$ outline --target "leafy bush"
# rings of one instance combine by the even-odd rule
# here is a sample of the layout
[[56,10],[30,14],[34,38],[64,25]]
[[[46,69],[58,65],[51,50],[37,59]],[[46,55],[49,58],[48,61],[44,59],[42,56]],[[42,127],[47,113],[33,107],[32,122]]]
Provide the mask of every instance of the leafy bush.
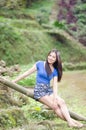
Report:
[[54,24],[54,26],[60,28],[61,29],[65,29],[65,23],[64,22],[66,21],[60,21],[62,22],[58,21],[55,21]]

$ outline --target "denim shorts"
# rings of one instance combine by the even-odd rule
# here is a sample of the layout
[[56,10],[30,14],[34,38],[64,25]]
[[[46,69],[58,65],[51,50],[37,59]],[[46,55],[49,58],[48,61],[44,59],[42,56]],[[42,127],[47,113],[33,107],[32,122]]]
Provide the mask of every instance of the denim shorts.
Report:
[[35,86],[34,91],[34,98],[37,100],[46,95],[51,95],[53,93],[53,89],[49,86],[51,85],[41,83],[37,83]]

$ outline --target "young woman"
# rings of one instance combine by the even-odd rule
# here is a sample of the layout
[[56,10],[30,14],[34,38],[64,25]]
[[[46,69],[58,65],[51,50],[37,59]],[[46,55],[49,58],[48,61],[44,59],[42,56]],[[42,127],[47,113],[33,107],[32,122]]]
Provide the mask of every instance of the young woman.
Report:
[[[15,79],[14,82],[16,82],[28,76],[34,72],[37,71],[36,82],[36,84],[34,90],[34,98],[44,104],[51,108],[56,114],[58,116],[62,119],[68,122],[68,125],[71,127],[79,127],[79,128],[83,126],[83,124],[71,118],[66,105],[63,99],[59,97],[58,92],[58,82],[61,80],[62,76],[62,65],[59,51],[55,50],[57,49],[52,49],[54,50],[51,50],[48,54],[46,61],[39,61],[34,64],[32,68],[26,71],[26,72]],[[51,89],[50,85],[50,82],[52,78],[53,82],[53,86]]]

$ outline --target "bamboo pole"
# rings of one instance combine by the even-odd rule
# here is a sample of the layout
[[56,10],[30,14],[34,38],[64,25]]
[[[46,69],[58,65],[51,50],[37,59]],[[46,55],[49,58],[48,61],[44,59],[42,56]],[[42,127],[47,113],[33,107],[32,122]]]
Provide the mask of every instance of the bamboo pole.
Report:
[[[3,78],[5,77],[0,76],[0,83],[15,90],[29,97],[34,99],[34,95],[33,97],[34,93],[34,90],[32,89],[28,89],[11,81],[10,80]],[[70,116],[75,119],[78,120],[82,121],[86,121],[86,117],[83,116],[69,110]]]

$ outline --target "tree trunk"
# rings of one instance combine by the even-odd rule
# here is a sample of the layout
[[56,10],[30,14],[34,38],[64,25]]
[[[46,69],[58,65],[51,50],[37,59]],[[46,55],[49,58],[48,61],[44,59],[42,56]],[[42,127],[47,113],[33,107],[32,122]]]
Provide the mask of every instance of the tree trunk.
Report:
[[[29,97],[34,99],[34,95],[33,97],[34,93],[34,90],[30,88],[31,89],[26,88],[22,86],[12,82],[12,81],[6,79],[0,76],[0,82],[1,84],[11,88]],[[79,115],[69,110],[70,116],[75,119],[78,120],[82,121],[86,121],[86,117]]]

